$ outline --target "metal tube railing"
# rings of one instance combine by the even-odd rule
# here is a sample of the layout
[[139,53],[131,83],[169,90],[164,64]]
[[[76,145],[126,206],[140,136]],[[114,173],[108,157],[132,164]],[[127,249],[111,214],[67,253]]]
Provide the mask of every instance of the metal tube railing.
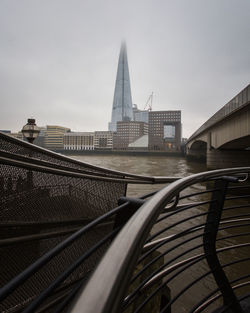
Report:
[[[129,183],[133,183],[133,179],[140,181],[140,183],[144,183],[144,181],[148,181],[152,183],[162,184],[171,182],[178,179],[178,177],[168,177],[148,176],[129,173],[105,168],[100,166],[96,166],[88,163],[79,161],[43,148],[36,146],[18,139],[12,137],[6,134],[0,132],[0,137],[8,142],[19,145],[21,148],[25,147],[31,151],[30,155],[25,157],[21,154],[17,154],[10,152],[6,150],[0,150],[0,163],[5,162],[4,164],[14,165],[18,165],[17,161],[21,161],[20,166],[24,167],[28,169],[35,169],[35,165],[39,166],[43,166],[51,170],[52,167],[56,168],[71,172],[86,174],[89,179],[88,172],[90,176],[110,177],[113,179],[117,179],[121,178],[122,182],[124,178],[129,179]],[[37,159],[31,156],[33,151],[45,155],[52,158],[52,159],[64,161],[68,163],[67,166],[60,165],[52,161],[47,161],[40,159],[42,158]],[[79,166],[77,168],[73,168],[68,165],[70,164]],[[96,173],[87,171],[86,168],[97,172]],[[13,164],[11,164],[11,160],[13,160]]]
[[[0,243],[2,249],[12,258],[11,251],[14,244],[18,250],[20,245],[28,253],[21,259],[22,263],[19,271],[19,259],[16,255],[13,265],[18,267],[14,279],[8,272],[8,279],[4,278],[6,285],[0,289],[0,298],[3,302],[3,310],[8,309],[9,300],[13,301],[12,309],[21,309],[25,312],[46,312],[47,307],[59,312],[75,298],[77,293],[80,295],[70,311],[74,313],[82,312],[91,313],[116,313],[133,305],[135,313],[144,310],[145,306],[155,295],[159,296],[166,291],[166,283],[177,281],[182,271],[188,271],[198,263],[209,259],[209,253],[205,251],[201,238],[209,234],[207,216],[209,206],[217,210],[220,193],[220,182],[226,179],[241,185],[241,189],[237,186],[226,186],[225,191],[238,194],[221,197],[221,207],[226,212],[224,217],[219,216],[218,232],[230,232],[219,236],[214,242],[221,244],[239,237],[239,242],[213,251],[213,254],[249,248],[249,242],[242,243],[241,239],[247,239],[250,216],[245,210],[250,208],[247,182],[242,182],[247,179],[250,167],[218,170],[196,174],[180,179],[176,177],[150,177],[109,170],[79,162],[0,134],[0,140],[12,143],[15,147],[8,152],[8,147],[3,144],[0,153],[1,174],[0,187],[4,219],[0,225],[4,231]],[[136,184],[172,183],[158,192],[154,191],[137,199],[126,197],[127,183]],[[201,280],[206,274],[200,274],[195,280],[179,290],[174,298],[161,302],[158,312],[166,312],[190,288]],[[217,182],[214,188],[195,188],[194,184]],[[42,281],[36,291],[31,290],[37,277]],[[217,271],[209,266],[206,273],[213,273]],[[229,287],[233,293],[232,283],[231,277]],[[245,195],[238,195],[243,189]],[[96,270],[90,275],[100,260]],[[26,184],[31,178],[32,184]],[[229,210],[244,210],[238,212]],[[61,207],[64,211],[61,216]],[[30,252],[33,246],[35,251]],[[229,299],[226,305],[231,303]],[[30,260],[24,259],[28,256]]]
[[105,214],[96,219],[76,232],[60,243],[54,248],[45,254],[34,263],[14,278],[6,285],[0,289],[0,302],[4,299],[19,286],[42,267],[50,261],[53,257],[57,255],[62,251],[68,246],[85,233],[103,221],[114,215],[121,210],[128,206],[128,203],[125,203]]
[[235,168],[231,169],[225,169],[206,172],[189,176],[174,182],[160,191],[145,203],[141,207],[127,223],[120,232],[109,248],[81,295],[77,301],[72,311],[74,313],[80,313],[83,306],[86,313],[100,312],[105,313],[115,312],[119,311],[122,302],[131,276],[144,243],[148,236],[150,230],[164,207],[177,195],[184,189],[190,185],[210,179],[227,175],[231,175],[250,172],[250,168]]

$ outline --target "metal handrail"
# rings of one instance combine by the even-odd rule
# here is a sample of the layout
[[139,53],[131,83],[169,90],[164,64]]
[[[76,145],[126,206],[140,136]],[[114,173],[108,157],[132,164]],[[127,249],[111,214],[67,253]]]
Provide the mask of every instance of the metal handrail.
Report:
[[184,189],[190,185],[196,183],[226,175],[231,175],[250,172],[250,167],[243,167],[241,168],[223,169],[196,174],[186,177],[174,182],[161,190],[145,203],[139,209],[122,229],[113,242],[97,267],[85,288],[76,302],[71,312],[74,313],[81,313],[84,306],[84,313],[117,313],[123,300],[131,276],[139,255],[150,231],[150,230],[164,207],[177,195]]
[[[0,162],[1,168],[0,187],[2,212],[4,217],[0,226],[4,229],[4,234],[0,241],[1,249],[5,249],[8,274],[1,282],[0,295],[0,310],[8,308],[26,308],[28,312],[38,306],[46,307],[49,303],[57,300],[57,293],[60,288],[72,288],[72,294],[68,289],[70,298],[77,289],[70,285],[79,281],[79,287],[96,265],[99,259],[109,245],[111,240],[116,233],[115,229],[120,229],[137,208],[138,204],[132,209],[126,199],[124,203],[115,208],[118,199],[126,194],[127,184],[164,184],[176,181],[179,177],[155,177],[138,175],[104,169],[97,166],[89,166],[82,162],[68,158],[0,133]],[[8,261],[11,257],[11,249],[20,249],[24,246],[24,255],[14,259],[15,267]],[[73,188],[80,188],[78,193],[83,195],[78,201],[74,202]],[[38,277],[37,290],[31,287],[29,282]],[[71,264],[74,271],[72,275],[67,263],[72,258],[77,262]],[[35,247],[33,254],[26,253],[26,247]],[[53,210],[55,204],[55,215],[45,210]],[[142,196],[145,199],[152,196],[152,193]],[[92,240],[91,233],[97,232],[96,237]],[[68,254],[68,258],[59,259],[64,254]],[[83,253],[86,255],[77,259],[79,253]],[[63,276],[59,276],[62,268],[65,270]],[[51,270],[52,277],[45,274]],[[67,185],[72,192],[67,193]],[[44,284],[48,284],[48,288],[44,289]],[[58,194],[53,192],[57,190],[61,190]],[[101,233],[104,238],[98,239]],[[64,211],[61,216],[61,207]],[[53,276],[59,279],[54,281]],[[93,206],[95,210],[92,214]],[[59,264],[58,269],[55,264]],[[73,201],[72,207],[70,201]]]
[[[30,162],[17,160],[4,157],[0,157],[0,163],[30,170],[59,175],[80,178],[86,178],[96,180],[106,181],[113,182],[124,182],[134,184],[162,184],[171,182],[175,181],[179,179],[179,177],[150,177],[146,176],[144,177],[140,176],[128,178],[120,178],[104,176],[99,176],[94,174],[83,174],[79,172],[81,171],[75,172],[77,171],[71,171],[71,169],[64,168],[64,169],[57,168],[52,164],[48,165],[48,162],[44,163],[43,161],[38,161],[36,165]],[[132,179],[136,177],[138,179]]]
[[124,203],[116,208],[101,216],[91,222],[78,230],[61,242],[59,244],[42,256],[22,272],[7,283],[4,287],[0,288],[0,302],[4,299],[14,290],[24,282],[46,264],[55,256],[57,255],[76,240],[102,222],[113,216],[120,211],[128,206],[128,203]]
[[[117,177],[112,177],[112,180],[116,178],[118,181],[120,175],[122,182],[126,178],[132,178],[127,182],[133,183],[132,179],[136,179],[142,183],[147,180],[151,183],[155,183],[159,184],[163,183],[169,183],[180,178],[178,177],[151,176],[134,174],[130,173],[106,168],[99,166],[97,166],[71,158],[66,156],[29,143],[19,139],[11,137],[12,136],[0,132],[0,139],[2,138],[6,140],[11,143],[18,144],[23,147],[25,147],[33,151],[64,161],[81,166],[83,166],[93,170],[99,171],[98,175],[95,173],[89,175],[92,176],[100,176],[100,170],[105,178],[105,174],[114,175]],[[15,154],[11,153],[11,161],[12,159],[14,164],[6,163],[7,164],[14,165],[15,160],[17,162],[21,160],[24,162],[28,168],[30,163],[34,164],[33,168],[35,171],[35,164],[45,166],[50,166],[50,162],[40,160],[30,157],[28,159],[20,155],[15,159]],[[7,162],[9,158],[5,156],[9,153],[0,149],[0,161]],[[76,170],[79,174],[83,171],[80,169],[74,169],[74,173]],[[62,168],[64,166],[55,165],[54,167]],[[63,169],[66,170],[66,167]],[[25,163],[25,159],[27,160]]]
[[[14,273],[12,265],[9,266],[14,276],[9,275],[0,291],[0,297],[3,301],[3,308],[18,306],[28,312],[45,311],[48,306],[57,305],[56,313],[73,299],[80,288],[86,287],[75,304],[71,312],[118,312],[132,306],[139,312],[157,294],[163,302],[158,303],[164,311],[181,295],[186,286],[172,299],[163,291],[165,282],[174,279],[175,273],[169,272],[170,268],[181,271],[183,267],[177,268],[193,253],[204,256],[184,265],[187,270],[201,259],[207,259],[210,251],[200,254],[200,250],[206,246],[204,239],[209,232],[205,229],[208,223],[204,222],[212,206],[221,213],[224,206],[226,219],[219,217],[221,227],[215,226],[215,232],[237,227],[249,227],[250,213],[244,211],[235,213],[228,210],[250,207],[245,204],[250,196],[247,192],[248,184],[241,181],[247,179],[250,167],[219,170],[192,175],[181,179],[174,177],[151,177],[106,170],[99,167],[89,167],[83,163],[28,144],[0,134],[2,142],[0,153],[2,206],[5,213],[2,225],[6,231],[0,243],[11,257],[11,250],[13,246],[42,247],[33,254],[25,253],[31,258],[24,267]],[[137,198],[125,197],[128,183],[141,184],[171,183],[169,186]],[[44,210],[44,215],[33,213],[33,206],[39,203],[36,210],[42,213],[48,202],[48,211],[55,205],[56,217]],[[209,183],[208,189],[200,188],[191,192],[184,189],[198,183]],[[44,279],[38,290],[33,292],[30,281]],[[226,187],[230,183],[238,183],[243,190],[233,186]],[[154,291],[148,296],[149,288],[155,281]],[[222,184],[225,188],[218,207]],[[234,236],[246,236],[247,232],[241,228],[242,233]],[[24,212],[20,219],[15,210]],[[13,261],[18,268],[20,263],[18,258]],[[249,246],[248,244],[232,245],[240,247]],[[229,238],[231,236],[221,236],[218,240]],[[51,272],[52,276],[47,278],[46,272]],[[139,300],[142,292],[145,299]],[[79,199],[74,202],[74,198],[79,195]],[[65,213],[61,217],[61,207]],[[64,300],[58,305],[59,298]],[[31,190],[30,199],[27,190]],[[69,184],[70,192],[65,187]],[[231,195],[226,198],[226,191]],[[244,192],[244,196],[237,193]],[[70,263],[64,262],[66,258]],[[93,272],[99,261],[97,269]],[[167,305],[164,298],[168,299]]]

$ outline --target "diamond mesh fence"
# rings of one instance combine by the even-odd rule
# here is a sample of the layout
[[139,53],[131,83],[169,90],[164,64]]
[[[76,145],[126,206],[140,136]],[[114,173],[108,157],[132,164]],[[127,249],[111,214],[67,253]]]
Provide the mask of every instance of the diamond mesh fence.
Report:
[[[0,133],[0,226],[0,287],[3,286],[26,268],[73,233],[94,219],[104,214],[117,206],[117,200],[126,193],[127,183],[122,180],[123,175],[108,170],[85,164],[43,149],[25,143]],[[99,225],[75,241],[52,259],[48,263],[14,291],[0,304],[0,312],[19,312],[47,287],[61,273],[66,269],[78,258],[87,251],[113,229],[112,222],[104,225]],[[87,275],[95,266],[97,262],[103,254],[109,243],[108,242],[97,250],[72,273],[51,295],[43,305],[59,300],[69,293],[76,283]],[[63,167],[69,170],[53,173],[53,168]],[[119,178],[118,180],[110,181],[102,180],[102,177]],[[27,163],[40,165],[35,168],[29,167]],[[43,170],[46,164],[50,166],[50,171]],[[50,312],[49,305],[44,312]],[[70,170],[77,175],[69,175]],[[87,174],[78,177],[77,173]],[[20,161],[20,167],[14,160]],[[3,161],[7,158],[8,162]]]

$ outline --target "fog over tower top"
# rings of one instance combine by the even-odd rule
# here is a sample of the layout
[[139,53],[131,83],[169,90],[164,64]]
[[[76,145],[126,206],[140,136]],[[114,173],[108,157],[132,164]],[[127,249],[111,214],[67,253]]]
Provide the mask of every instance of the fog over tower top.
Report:
[[130,81],[128,64],[127,55],[126,43],[122,41],[120,52],[116,80],[114,95],[112,111],[112,116],[111,121],[109,124],[109,131],[116,131],[116,123],[119,121],[132,121],[133,119],[132,98],[131,94]]

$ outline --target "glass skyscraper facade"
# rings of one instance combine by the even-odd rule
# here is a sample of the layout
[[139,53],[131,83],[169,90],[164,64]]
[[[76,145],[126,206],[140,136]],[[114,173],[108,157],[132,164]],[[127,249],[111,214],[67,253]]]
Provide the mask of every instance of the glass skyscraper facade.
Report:
[[132,98],[131,94],[130,81],[128,64],[127,55],[126,44],[123,42],[121,46],[119,58],[118,65],[116,80],[114,95],[111,121],[109,124],[109,131],[117,131],[117,125],[116,125],[118,121],[133,121],[133,117]]

